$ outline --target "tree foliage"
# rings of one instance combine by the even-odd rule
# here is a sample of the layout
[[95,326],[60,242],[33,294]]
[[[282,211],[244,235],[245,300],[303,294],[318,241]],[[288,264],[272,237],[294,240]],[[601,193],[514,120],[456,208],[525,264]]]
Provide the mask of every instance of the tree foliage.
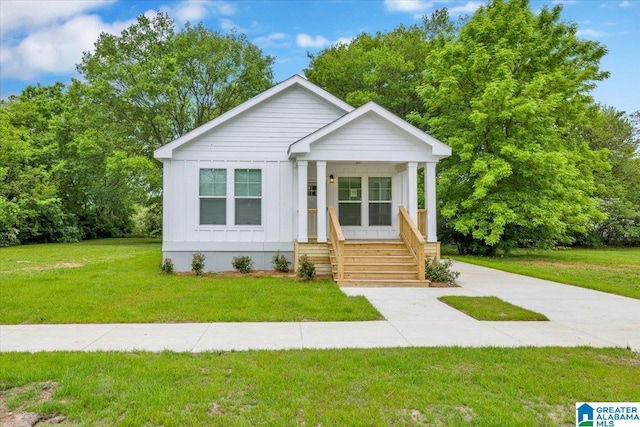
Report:
[[640,245],[640,133],[640,111],[629,116],[611,107],[597,106],[589,110],[587,118],[581,125],[582,133],[592,149],[606,152],[611,167],[595,176],[598,187],[597,200],[600,208],[607,216],[593,225],[585,234],[578,236],[580,243],[591,245]]
[[0,245],[28,242],[53,242],[126,235],[132,231],[134,218],[138,222],[137,233],[144,229],[157,233],[160,204],[160,165],[151,156],[155,149],[272,86],[272,58],[265,56],[241,34],[220,35],[201,26],[186,25],[183,31],[176,32],[174,22],[165,14],[159,13],[154,17],[140,16],[134,24],[116,36],[103,33],[95,44],[95,51],[85,53],[78,68],[85,82],[75,81],[68,87],[60,83],[48,87],[38,86],[26,88],[22,94],[0,103]]
[[548,245],[571,242],[572,233],[584,232],[591,223],[603,218],[592,197],[596,189],[592,171],[607,168],[603,156],[591,150],[576,129],[592,103],[589,91],[607,75],[599,69],[599,62],[606,52],[605,48],[596,42],[582,40],[576,37],[576,25],[560,22],[561,7],[543,8],[536,16],[526,0],[494,0],[477,10],[452,41],[433,46],[426,59],[427,65],[419,91],[427,112],[413,117],[432,134],[452,146],[453,155],[441,163],[438,193],[448,233],[457,243],[460,251],[468,253],[491,253],[500,247],[506,249],[515,245]]
[[405,27],[401,26],[391,32],[372,35],[363,32],[348,44],[340,44],[329,47],[310,59],[309,67],[305,71],[306,78],[356,107],[372,100],[399,115],[403,116],[412,111],[424,111],[423,105],[415,90],[421,77],[428,48],[424,30],[418,26]]
[[77,68],[88,84],[87,98],[105,115],[105,119],[120,123],[123,131],[140,152],[150,156],[154,150],[208,121],[270,87],[274,83],[271,67],[274,60],[248,41],[244,35],[231,34],[223,35],[204,28],[201,24],[194,26],[187,24],[181,32],[176,32],[175,23],[167,14],[160,12],[154,17],[139,16],[136,22],[119,35],[101,34],[93,52],[86,52]]

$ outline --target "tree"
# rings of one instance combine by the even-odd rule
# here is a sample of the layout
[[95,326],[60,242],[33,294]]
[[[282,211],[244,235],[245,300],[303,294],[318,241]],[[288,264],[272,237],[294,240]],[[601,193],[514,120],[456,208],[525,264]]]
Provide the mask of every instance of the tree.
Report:
[[305,71],[306,78],[356,107],[371,101],[378,103],[401,117],[412,111],[423,111],[424,107],[415,90],[421,77],[428,48],[423,30],[417,26],[406,27],[401,26],[389,33],[377,33],[373,36],[363,32],[348,44],[339,44],[325,49],[316,56],[311,56],[309,66]]
[[77,67],[87,82],[87,99],[93,103],[96,109],[104,114],[106,121],[119,123],[123,133],[138,150],[151,158],[154,150],[272,86],[273,78],[271,67],[274,59],[265,55],[243,35],[232,34],[224,35],[205,29],[202,25],[192,26],[187,24],[181,32],[176,32],[174,23],[168,15],[160,12],[155,17],[139,16],[136,22],[119,35],[101,34],[95,45],[95,52],[84,52],[82,61]]
[[587,119],[581,125],[581,130],[591,149],[606,152],[611,167],[595,176],[599,189],[597,194],[600,207],[608,217],[598,222],[585,234],[577,237],[581,243],[591,245],[640,245],[640,239],[640,161],[640,136],[637,132],[638,123],[633,121],[640,114],[628,115],[613,108],[598,105],[591,109]]
[[59,83],[49,87],[37,86],[29,86],[18,96],[14,96],[0,106],[0,198],[0,245],[16,244],[22,242],[44,242],[73,240],[77,238],[77,233],[72,229],[74,221],[72,215],[68,215],[64,210],[57,189],[56,171],[63,166],[58,154],[58,147],[52,127],[56,117],[66,109],[66,97],[64,85]]
[[594,201],[594,171],[607,168],[604,156],[589,149],[577,128],[593,101],[589,94],[596,82],[608,76],[599,69],[599,62],[607,50],[598,43],[579,39],[576,35],[576,25],[560,22],[561,6],[542,9],[537,15],[532,12],[527,0],[494,0],[478,10],[450,42],[433,45],[425,60],[427,65],[419,91],[426,112],[412,116],[415,122],[452,147],[453,155],[440,163],[438,194],[447,237],[453,239],[461,252],[486,254],[520,245],[550,246],[556,243],[571,243],[573,233],[583,232],[594,222],[603,217]]

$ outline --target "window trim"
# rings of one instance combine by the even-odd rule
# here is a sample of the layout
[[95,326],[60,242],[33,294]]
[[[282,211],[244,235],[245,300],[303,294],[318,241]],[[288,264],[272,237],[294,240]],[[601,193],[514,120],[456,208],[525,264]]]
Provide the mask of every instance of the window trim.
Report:
[[[248,227],[252,228],[263,227],[264,215],[264,205],[263,201],[264,189],[264,181],[263,170],[262,168],[240,167],[234,167],[233,172],[233,227]],[[236,175],[237,171],[243,171],[241,170],[250,171],[259,171],[260,175],[260,196],[254,196],[248,195],[246,196],[238,196],[236,193]],[[237,224],[237,210],[236,208],[238,199],[253,200],[259,200],[260,204],[259,214],[260,216],[260,224]],[[251,181],[247,181],[247,184],[251,184]]]
[[[242,162],[221,165],[219,161],[210,167],[198,166],[196,174],[195,196],[198,200],[195,207],[195,230],[255,230],[259,231],[265,229],[266,212],[265,203],[265,171],[266,169],[264,165],[258,165]],[[199,180],[199,174],[201,169],[221,169],[226,171],[226,224],[200,224],[200,211]],[[235,225],[235,169],[244,169],[259,170],[261,179],[261,207],[260,211],[261,225]]]

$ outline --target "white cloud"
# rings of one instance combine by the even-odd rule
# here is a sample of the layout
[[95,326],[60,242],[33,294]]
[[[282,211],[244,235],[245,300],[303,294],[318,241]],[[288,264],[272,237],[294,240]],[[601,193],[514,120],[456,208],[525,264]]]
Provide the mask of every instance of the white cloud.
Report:
[[285,33],[279,32],[274,32],[276,33],[271,33],[266,36],[257,37],[254,39],[254,43],[262,47],[287,47],[291,44],[287,41],[288,37]]
[[577,33],[576,31],[576,36],[581,37],[598,38],[603,37],[607,35],[607,33],[593,29],[578,29]]
[[619,5],[620,7],[625,8],[629,7],[631,6],[631,2],[626,0],[624,1],[622,1]]
[[89,11],[107,6],[115,0],[58,1],[26,0],[20,1],[0,1],[0,32],[3,36],[8,33],[16,31],[28,33],[30,30],[40,28],[55,23],[59,23],[78,15]]
[[390,12],[419,12],[424,11],[432,7],[433,3],[432,1],[418,0],[385,0],[385,5]]
[[352,37],[341,37],[334,42],[335,45],[343,45],[347,46],[352,42],[354,38]]
[[331,43],[328,39],[324,37],[319,35],[314,37],[303,33],[297,34],[296,43],[301,47],[307,47],[320,48],[331,45]]
[[186,0],[173,6],[162,6],[161,10],[167,13],[180,24],[184,24],[188,21],[192,23],[197,23],[210,14],[228,16],[234,15],[236,11],[235,5],[231,3],[222,1],[202,0]]
[[474,12],[483,5],[485,4],[485,2],[479,1],[469,1],[464,5],[451,7],[448,12],[455,13],[472,13]]
[[125,28],[131,25],[134,21],[117,21],[113,23],[105,23],[98,15],[80,15],[60,24],[56,23],[41,29],[33,31],[16,45],[3,44],[1,48],[0,61],[0,73],[2,78],[30,79],[41,73],[65,73],[72,72],[75,68],[75,64],[81,62],[82,52],[91,50],[100,33],[104,32],[114,34],[118,34]]

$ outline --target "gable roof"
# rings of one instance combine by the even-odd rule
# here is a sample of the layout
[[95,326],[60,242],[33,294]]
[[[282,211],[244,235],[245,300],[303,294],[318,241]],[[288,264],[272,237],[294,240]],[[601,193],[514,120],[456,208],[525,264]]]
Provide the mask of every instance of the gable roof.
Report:
[[227,121],[241,114],[292,87],[300,86],[347,113],[353,111],[354,107],[341,100],[318,86],[310,82],[302,76],[297,74],[278,84],[212,120],[202,125],[180,137],[154,151],[154,157],[157,159],[171,159],[174,150]]
[[373,102],[368,103],[354,110],[292,144],[289,148],[288,153],[289,157],[295,157],[296,154],[309,153],[311,149],[311,144],[353,122],[368,113],[371,113],[403,131],[411,135],[432,148],[432,155],[439,157],[447,157],[451,155],[451,148],[447,145],[414,126]]

